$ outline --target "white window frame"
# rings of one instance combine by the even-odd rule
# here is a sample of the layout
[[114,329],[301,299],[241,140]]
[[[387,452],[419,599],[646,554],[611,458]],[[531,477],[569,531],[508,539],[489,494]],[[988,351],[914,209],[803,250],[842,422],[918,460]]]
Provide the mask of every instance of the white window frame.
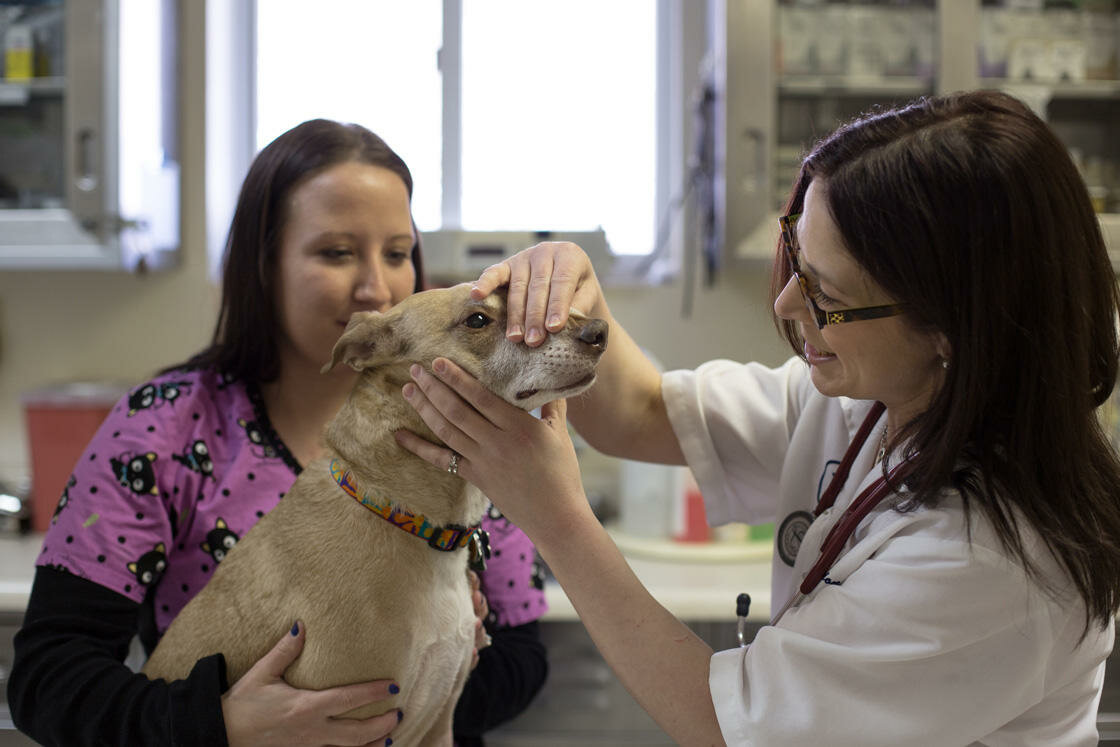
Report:
[[[650,0],[657,4],[658,63],[657,78],[657,177],[654,240],[669,227],[660,256],[653,262],[649,255],[618,256],[610,281],[625,284],[660,282],[676,277],[686,242],[696,242],[685,227],[692,225],[691,205],[678,210],[673,204],[684,190],[693,135],[690,106],[709,39],[704,5],[686,0]],[[211,278],[217,280],[229,225],[241,183],[255,154],[256,0],[213,0],[207,3],[206,150],[206,189],[207,241]],[[455,229],[461,225],[461,36],[462,0],[443,0],[443,47],[438,61],[443,78],[441,213],[442,228]]]

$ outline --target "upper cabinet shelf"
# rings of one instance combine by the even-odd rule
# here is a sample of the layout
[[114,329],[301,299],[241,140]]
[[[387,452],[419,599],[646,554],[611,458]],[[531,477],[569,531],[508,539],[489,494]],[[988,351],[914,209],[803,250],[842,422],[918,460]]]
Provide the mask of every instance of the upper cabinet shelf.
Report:
[[65,78],[58,76],[35,78],[24,81],[0,81],[0,107],[7,106],[24,106],[32,97],[41,96],[62,96],[65,91]]
[[0,95],[0,270],[154,269],[175,264],[179,246],[179,210],[177,32],[178,0],[28,0],[0,4]]
[[1005,78],[980,78],[980,87],[1012,91],[1017,89],[1028,88],[1044,89],[1051,99],[1075,99],[1108,101],[1120,99],[1120,80],[1104,80],[1090,79],[1079,81],[1039,82],[1027,80],[1017,80]]
[[839,75],[785,75],[778,79],[778,92],[783,95],[846,96],[862,97],[875,96],[918,96],[932,92],[933,84],[930,79],[905,76],[883,76],[879,77]]
[[724,231],[721,241],[727,257],[769,262],[773,255],[774,217],[786,200],[804,154],[824,133],[877,106],[902,104],[924,95],[982,88],[1003,89],[1023,100],[1051,125],[1080,168],[1111,252],[1120,259],[1120,68],[1120,0],[1075,0],[1076,8],[1051,8],[1052,0],[912,0],[885,2],[866,0],[715,0],[717,20],[712,24],[716,79],[716,222]]

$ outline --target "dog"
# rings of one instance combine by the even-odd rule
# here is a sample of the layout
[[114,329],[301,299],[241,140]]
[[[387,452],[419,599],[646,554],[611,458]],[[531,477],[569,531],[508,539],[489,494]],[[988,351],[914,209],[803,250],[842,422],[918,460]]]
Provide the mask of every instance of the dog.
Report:
[[392,735],[396,743],[412,745],[450,744],[453,709],[467,677],[473,652],[475,621],[468,580],[468,554],[481,555],[479,523],[489,501],[458,475],[435,467],[398,446],[392,433],[403,428],[440,443],[400,393],[414,362],[429,368],[438,355],[453,360],[505,401],[529,411],[558,398],[576,396],[590,387],[607,339],[608,323],[573,313],[566,327],[535,349],[506,339],[505,295],[472,300],[468,284],[416,293],[386,312],[354,313],[322,371],[343,363],[362,373],[343,407],[327,425],[323,439],[326,455],[306,467],[283,499],[235,544],[208,582],[173,621],[142,670],[150,679],[185,679],[198,659],[220,651],[224,656],[230,685],[246,673],[299,618],[308,626],[304,650],[284,675],[293,687],[319,689],[377,679],[392,679],[402,686],[399,695],[349,711],[345,717],[364,718],[399,708],[408,716]]

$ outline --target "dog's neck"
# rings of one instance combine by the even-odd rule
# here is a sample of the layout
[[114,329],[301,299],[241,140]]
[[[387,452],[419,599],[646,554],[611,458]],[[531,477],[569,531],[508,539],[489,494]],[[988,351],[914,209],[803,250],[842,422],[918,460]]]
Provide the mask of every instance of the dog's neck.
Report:
[[339,457],[354,474],[361,484],[391,496],[394,504],[411,513],[423,514],[436,524],[476,524],[486,508],[487,501],[479,491],[460,477],[434,467],[401,447],[393,435],[396,430],[410,430],[435,443],[441,443],[401,394],[401,388],[409,381],[408,362],[363,372],[344,405],[327,426],[324,438],[328,458]]
[[364,507],[399,529],[424,540],[434,549],[446,552],[454,551],[467,546],[469,542],[474,541],[480,530],[480,525],[465,526],[460,524],[442,525],[433,524],[425,515],[412,513],[394,504],[391,497],[374,491],[366,490],[365,486],[358,484],[347,464],[337,457],[331,459],[328,468],[332,479],[340,489]]

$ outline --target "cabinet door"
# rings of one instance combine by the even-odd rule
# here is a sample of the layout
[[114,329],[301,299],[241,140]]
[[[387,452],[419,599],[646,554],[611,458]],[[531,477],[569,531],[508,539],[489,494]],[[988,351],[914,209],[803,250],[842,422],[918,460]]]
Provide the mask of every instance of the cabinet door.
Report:
[[[715,108],[714,137],[714,186],[712,198],[716,223],[722,230],[718,240],[728,258],[741,258],[755,254],[748,246],[752,231],[771,216],[771,187],[774,163],[772,157],[776,137],[775,60],[776,42],[773,31],[777,11],[773,0],[722,0],[715,3],[717,16],[712,25],[717,29],[712,40]],[[771,253],[763,248],[762,257]]]
[[106,33],[111,22],[100,3],[78,1],[66,3],[67,70],[65,91],[66,127],[62,147],[66,169],[65,195],[68,209],[86,237],[93,243],[104,244],[109,238],[103,218],[106,208],[107,125],[106,98]]
[[713,21],[717,111],[715,202],[725,255],[735,261],[770,262],[777,244],[777,218],[790,191],[803,156],[815,141],[843,122],[875,106],[903,103],[936,90],[940,80],[962,78],[952,66],[947,66],[942,48],[968,20],[952,25],[939,16],[945,11],[930,0],[894,5],[872,2],[828,3],[806,0],[721,0]]
[[1114,0],[1087,0],[1071,5],[1060,0],[910,0],[906,2],[791,0],[717,0],[713,22],[718,122],[714,184],[715,202],[725,256],[750,262],[768,261],[773,257],[777,234],[776,220],[808,148],[839,125],[875,107],[905,103],[923,95],[981,88],[1001,88],[1025,101],[1050,123],[1082,169],[1109,248],[1120,267],[1120,92],[1120,5]]
[[47,0],[0,7],[0,44],[5,44],[5,62],[17,59],[11,52],[12,27],[16,27],[15,41],[31,36],[31,65],[7,65],[0,83],[0,269],[122,269],[157,267],[173,259],[179,243],[176,82],[176,1],[172,0]]
[[1115,266],[1120,266],[1120,126],[1120,6],[1112,0],[1086,0],[1074,4],[1038,0],[986,1],[980,11],[976,34],[979,86],[1005,90],[1023,100],[1048,122],[1068,149],[1081,171]]

